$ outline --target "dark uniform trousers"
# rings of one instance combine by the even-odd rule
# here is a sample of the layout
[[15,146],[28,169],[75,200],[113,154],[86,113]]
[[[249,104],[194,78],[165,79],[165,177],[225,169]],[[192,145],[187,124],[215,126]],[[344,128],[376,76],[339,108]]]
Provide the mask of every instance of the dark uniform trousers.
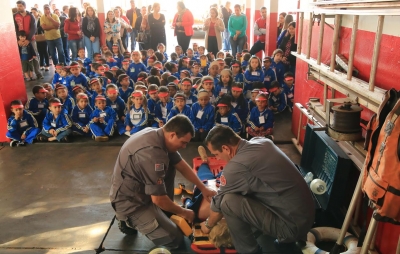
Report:
[[293,242],[298,239],[297,232],[293,232],[293,228],[297,226],[288,225],[270,210],[259,202],[247,196],[239,194],[225,194],[221,203],[221,211],[229,227],[230,233],[236,249],[238,253],[259,253],[259,246],[254,235],[254,229],[261,231],[265,234],[271,236],[276,236],[278,240],[284,239],[289,242]]
[[140,212],[136,212],[128,218],[127,224],[131,227],[137,230],[143,234],[157,246],[164,246],[169,248],[174,249],[178,248],[183,241],[183,234],[174,222],[172,222],[169,218],[159,207],[154,204],[150,204],[150,205],[141,211]]

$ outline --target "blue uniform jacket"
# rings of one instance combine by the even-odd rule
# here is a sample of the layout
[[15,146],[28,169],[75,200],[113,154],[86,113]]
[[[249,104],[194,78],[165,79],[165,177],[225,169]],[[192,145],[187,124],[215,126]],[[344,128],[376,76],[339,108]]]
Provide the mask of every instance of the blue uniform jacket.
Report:
[[132,87],[128,87],[126,91],[123,91],[122,87],[120,87],[119,90],[119,94],[121,98],[122,98],[125,103],[127,103],[129,98],[131,95],[133,91],[133,88]]
[[190,106],[190,107],[195,103],[199,100],[198,99],[197,96],[193,93],[191,92],[189,96],[188,97],[185,93],[186,101],[186,105]]
[[286,95],[282,90],[279,95],[275,96],[272,92],[269,96],[268,105],[277,108],[278,112],[284,111],[283,110],[286,108],[287,104],[287,100]]
[[104,76],[102,76],[99,74],[95,73],[94,76],[95,77],[101,79],[100,82],[101,80],[101,84],[103,88],[107,88],[106,87],[108,84],[108,78]]
[[[124,121],[125,126],[131,126],[129,127],[138,126],[146,126],[148,122],[148,112],[147,108],[146,110],[142,107],[141,107],[138,109],[137,109],[133,106],[131,106],[130,110],[126,112],[125,123]],[[141,115],[140,121],[138,123],[134,124],[132,123],[131,118],[131,113],[133,116],[136,112],[137,113]]]
[[202,67],[200,67],[200,73],[204,76],[208,75],[209,63],[207,62],[206,66]]
[[174,106],[171,110],[167,117],[167,121],[168,121],[173,117],[179,114],[182,114],[188,117],[189,119],[191,116],[191,109],[189,105],[185,105],[182,110],[183,111],[179,111],[179,109],[178,108]]
[[122,62],[124,58],[123,57],[120,53],[119,55],[114,55],[113,57],[116,62],[117,62],[117,65],[120,69],[122,66]]
[[249,64],[249,62],[245,60],[243,60],[241,64],[242,69],[248,68],[247,67]]
[[105,110],[101,110],[97,108],[94,110],[90,116],[91,122],[89,123],[94,123],[93,120],[94,117],[99,117],[97,118],[103,117],[105,121],[105,123],[96,122],[98,123],[96,124],[102,125],[100,124],[105,125],[109,124],[114,123],[118,120],[116,112],[111,108],[111,107],[107,106],[103,109]]
[[46,112],[48,108],[49,104],[47,99],[45,99],[42,101],[37,100],[35,97],[32,97],[32,98],[28,100],[25,106],[26,111],[27,110],[35,116],[39,115],[43,112]]
[[[99,95],[97,92],[93,91],[92,96],[90,99],[90,104],[92,108],[95,108],[95,98]],[[105,96],[105,89],[106,88],[102,87],[102,94],[99,94],[104,96]]]
[[58,134],[72,127],[72,122],[68,114],[62,111],[61,112],[57,117],[58,118],[54,119],[54,115],[50,110],[46,115],[43,121],[43,131],[48,132],[52,129],[54,129],[57,133]]
[[[214,105],[213,107],[210,102],[202,109],[199,103],[197,102],[192,105],[191,120],[195,128],[195,131],[199,131],[197,130],[202,129],[205,131],[209,131],[214,125],[215,111]],[[203,111],[203,113],[199,119],[198,116],[199,111]]]
[[84,109],[80,109],[78,105],[77,105],[73,108],[71,116],[73,123],[75,127],[81,130],[83,130],[84,127],[88,127],[89,128],[90,119],[91,113],[92,115],[93,110],[90,105],[87,105]]
[[141,62],[137,63],[131,63],[129,66],[129,73],[127,73],[131,79],[135,82],[137,81],[138,74],[143,71],[146,72],[148,72],[145,65]]
[[231,128],[234,132],[239,133],[241,132],[242,128],[242,123],[239,117],[235,111],[234,110],[230,110],[227,115],[222,117],[220,113],[218,112],[215,119],[215,125],[218,124],[226,125],[227,126]]
[[282,86],[283,88],[283,90],[286,95],[287,101],[287,105],[291,108],[293,108],[293,104],[292,100],[294,99],[294,83],[290,89],[284,82]]
[[124,101],[119,95],[116,100],[113,103],[108,97],[106,100],[106,105],[112,108],[116,113],[118,117],[118,119],[121,119],[122,116],[125,116],[125,112],[126,106]]
[[165,118],[163,117],[161,105],[162,104],[159,100],[155,106],[155,115],[154,120],[158,122],[161,121],[163,121],[165,125],[167,118],[167,117],[169,113],[173,107],[173,102],[172,98],[170,98],[166,105],[167,113],[166,111]]
[[264,73],[262,69],[260,69],[250,72],[250,70],[246,70],[245,74],[246,84],[243,93],[246,94],[246,92],[253,89],[252,84],[254,82],[258,82],[256,81],[263,82],[264,82]]
[[254,102],[250,99],[249,101],[248,99],[248,107],[250,111],[256,106],[256,103]]
[[90,64],[93,62],[88,58],[82,58],[84,59],[77,57],[75,60],[75,61],[80,60],[83,62],[83,65],[86,70],[86,74],[92,73],[91,72],[91,68]]
[[[264,127],[264,130],[266,130],[270,128],[273,128],[274,122],[274,115],[272,111],[268,108],[261,112],[259,111],[258,107],[254,107],[251,111],[247,122],[250,127],[254,129],[256,127]],[[264,122],[262,125],[260,122],[260,117],[262,117],[264,118]]]
[[155,117],[155,112],[156,104],[159,102],[152,99],[150,97],[147,102],[148,106],[149,116],[149,121],[153,121]]
[[12,116],[8,119],[7,128],[8,132],[12,135],[10,136],[21,137],[28,130],[32,128],[38,128],[38,125],[36,120],[31,113],[26,110],[23,110],[23,114],[22,118],[17,120],[14,116]]
[[55,71],[53,78],[52,82],[51,82],[54,88],[54,85],[57,83],[63,84],[63,82],[64,78],[59,75],[61,74],[59,74],[56,72]]
[[245,122],[248,116],[249,112],[248,104],[246,100],[243,104],[244,105],[239,105],[236,101],[232,101],[232,107],[233,107],[235,111],[238,115],[242,122],[243,123]]
[[220,98],[219,93],[223,90],[221,89],[226,89],[228,90],[224,93],[227,94],[231,94],[231,86],[229,86],[225,87],[219,84],[218,84],[215,89],[215,91],[216,101],[218,102]]
[[87,79],[85,75],[81,73],[77,76],[71,75],[67,77],[66,82],[67,80],[67,86],[70,90],[69,89],[70,95],[74,94],[72,92],[72,87],[73,89],[76,85],[80,85],[87,90],[89,90],[88,85]]
[[275,73],[276,79],[280,84],[282,84],[284,79],[285,67],[283,63],[282,62],[276,63],[273,60],[271,66]]
[[271,82],[276,80],[275,72],[274,71],[271,67],[267,69],[266,70],[263,66],[264,78],[264,84],[265,88],[269,89],[270,87]]
[[236,82],[243,83],[245,82],[245,78],[243,73],[238,73],[238,74],[234,76],[234,81]]
[[66,114],[70,115],[72,111],[75,106],[75,101],[69,94],[66,99],[64,100],[66,101],[62,101],[63,105],[62,107]]

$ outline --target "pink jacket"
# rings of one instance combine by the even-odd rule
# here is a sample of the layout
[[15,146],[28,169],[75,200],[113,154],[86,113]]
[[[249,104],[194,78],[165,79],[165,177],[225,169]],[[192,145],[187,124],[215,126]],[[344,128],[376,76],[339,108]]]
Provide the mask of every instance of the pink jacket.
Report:
[[[182,17],[182,25],[184,28],[186,37],[187,36],[192,36],[194,33],[193,29],[194,19],[192,14],[190,10],[189,11],[187,8]],[[172,25],[174,27],[176,27],[176,21],[178,17],[178,13],[176,13]],[[174,30],[174,34],[176,37],[176,33]]]

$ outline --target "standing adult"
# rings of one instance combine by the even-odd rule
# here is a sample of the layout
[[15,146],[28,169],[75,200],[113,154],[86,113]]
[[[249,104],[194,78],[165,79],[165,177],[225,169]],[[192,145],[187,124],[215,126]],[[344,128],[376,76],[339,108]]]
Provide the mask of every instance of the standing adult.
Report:
[[100,34],[100,24],[95,11],[93,7],[89,6],[88,6],[85,11],[86,14],[82,21],[82,29],[84,36],[84,44],[86,48],[88,58],[90,58],[93,62],[93,54],[96,53],[100,53],[100,44],[99,40]]
[[285,36],[286,36],[287,32],[288,25],[292,22],[293,22],[293,16],[289,14],[290,15],[286,15],[284,20],[284,24],[282,30],[282,31],[278,37],[277,40],[277,48],[278,48],[282,41]]
[[[26,2],[19,0],[21,1],[17,1],[17,13],[15,13],[13,17],[14,21],[15,29],[17,31],[25,31],[26,35],[26,41],[19,46],[26,46],[31,43],[37,55],[38,55],[38,52],[35,38],[35,34],[37,30],[36,25],[35,18],[30,12],[26,11]],[[43,79],[43,76],[40,71],[39,67],[39,63],[37,58],[33,59],[34,70],[37,79]]]
[[280,49],[284,52],[282,61],[286,66],[286,71],[290,71],[294,74],[295,74],[296,62],[296,57],[291,54],[291,51],[296,51],[297,49],[297,45],[295,42],[295,38],[296,22],[292,22],[288,24],[287,32],[280,45],[279,46]]
[[261,17],[255,21],[254,26],[254,35],[257,35],[257,40],[251,48],[249,53],[252,55],[256,54],[261,50],[265,51],[266,28],[266,22],[267,8],[263,6],[260,10]]
[[230,42],[232,50],[232,56],[236,58],[236,53],[241,53],[246,42],[247,19],[245,15],[241,13],[241,7],[238,3],[234,7],[234,15],[231,15],[228,22],[228,27],[230,35]]
[[230,38],[230,34],[228,28],[228,23],[229,19],[232,14],[232,10],[230,8],[231,4],[228,0],[223,8],[222,6],[221,12],[222,11],[223,20],[225,27],[225,29],[223,33],[223,49],[225,52],[229,52],[230,49],[231,51]]
[[[44,30],[41,28],[40,23],[40,14],[37,10],[37,9],[32,7],[31,12],[35,18],[37,26],[37,32],[35,36],[36,38],[37,49],[39,54],[40,69],[42,70],[49,71],[49,64],[50,66],[48,51],[47,43],[45,39],[39,39],[41,37],[44,37]],[[40,37],[39,36],[36,35],[40,35]]]
[[[138,19],[141,15],[140,11],[135,5],[135,1],[133,0],[130,1],[131,7],[131,9],[126,12],[126,15],[129,20],[130,23],[129,24],[134,28],[136,23],[137,17]],[[135,50],[136,44],[136,38],[138,34],[139,30],[133,28],[130,34],[131,40],[131,52]]]
[[128,45],[128,38],[127,34],[130,34],[131,30],[131,26],[128,24],[130,23],[128,18],[127,17],[123,15],[123,11],[121,7],[117,6],[114,10],[114,14],[116,19],[122,24],[120,32],[121,37],[121,41],[124,48],[127,49]]
[[[261,249],[256,240],[252,230],[256,229],[264,234],[277,238],[276,242],[277,248],[296,248],[294,242],[298,241],[305,244],[308,232],[313,224],[314,218],[314,202],[308,186],[292,161],[270,140],[266,138],[254,138],[249,141],[242,139],[228,126],[220,125],[213,128],[209,133],[205,141],[210,152],[218,158],[227,162],[220,179],[220,188],[217,195],[212,199],[210,217],[201,226],[203,232],[207,233],[223,216],[226,221],[237,253],[261,253]],[[286,253],[294,253],[293,250]]]
[[[150,36],[149,32],[150,28],[148,23],[147,20],[147,8],[146,6],[142,6],[141,11],[141,16],[138,17],[136,21],[134,29],[135,28],[138,32],[142,32],[146,33],[147,39],[139,43],[139,49],[142,50],[146,50],[149,48],[150,42]],[[142,28],[142,22],[144,26]]]
[[[167,47],[166,40],[165,26],[166,20],[165,22],[165,17],[163,14],[159,13],[160,9],[160,4],[158,3],[154,3],[152,7],[152,13],[149,13],[146,18],[143,19],[144,22],[148,22],[150,37],[150,41],[149,48],[154,49],[152,50],[157,51],[157,47],[159,43],[163,43]],[[143,25],[143,21],[142,24],[142,29],[144,28],[145,30],[146,26],[147,25]]]
[[286,12],[283,12],[279,14],[279,17],[277,27],[277,37],[279,37],[280,33],[281,33],[283,28],[286,15],[287,15]]
[[175,14],[172,26],[174,29],[174,35],[177,36],[177,41],[178,43],[182,48],[183,51],[185,54],[189,46],[191,38],[194,33],[193,27],[194,21],[193,15],[192,14],[190,10],[186,9],[185,5],[182,1],[178,1],[177,4],[177,8],[178,12]]
[[120,22],[119,19],[115,19],[114,11],[111,11],[111,10],[107,12],[107,17],[104,24],[104,31],[106,35],[106,44],[112,52],[112,48],[113,44],[117,44],[119,46],[120,52],[124,52],[125,50],[122,43],[121,36],[121,28],[129,28],[130,26],[124,22]]
[[68,19],[69,10],[69,6],[68,5],[64,5],[62,9],[62,13],[61,14],[56,12],[56,13],[59,17],[60,21],[60,30],[61,38],[63,46],[63,50],[65,58],[65,60],[67,64],[70,62],[70,58],[68,40],[68,35],[64,30],[65,20]]
[[65,59],[59,26],[60,26],[60,22],[59,18],[56,14],[52,14],[50,10],[50,6],[46,3],[43,8],[44,8],[44,15],[40,19],[41,26],[45,32],[45,36],[50,53],[52,57],[53,64],[56,65],[60,62],[61,63],[66,64]]
[[83,12],[82,13],[82,17],[85,17],[87,13],[86,11],[87,7],[90,7],[90,3],[88,2],[83,2],[82,4]]
[[224,23],[222,19],[218,17],[218,10],[214,7],[213,6],[210,10],[210,17],[206,19],[204,24],[203,27],[203,31],[205,31],[205,46],[208,52],[211,52],[216,56],[218,52],[222,49],[222,33],[225,29],[225,27]]
[[77,57],[77,55],[78,49],[83,47],[83,45],[81,45],[82,40],[82,36],[83,34],[81,29],[81,25],[78,19],[78,15],[80,19],[80,15],[77,8],[72,6],[69,10],[69,18],[65,20],[64,27],[64,32],[68,34],[68,44],[72,54],[72,59],[78,58]]
[[158,129],[147,128],[137,133],[125,142],[120,151],[114,169],[110,194],[111,203],[116,213],[116,218],[129,227],[134,228],[151,240],[157,246],[162,245],[172,249],[178,248],[182,242],[183,236],[179,228],[169,218],[171,214],[177,214],[192,223],[195,213],[178,205],[173,202],[174,188],[174,179],[177,170],[188,180],[196,185],[202,192],[204,197],[209,199],[217,193],[205,186],[194,173],[190,166],[181,157],[177,150],[187,147],[186,146],[194,135],[194,128],[187,116],[179,115],[172,118],[162,127]]

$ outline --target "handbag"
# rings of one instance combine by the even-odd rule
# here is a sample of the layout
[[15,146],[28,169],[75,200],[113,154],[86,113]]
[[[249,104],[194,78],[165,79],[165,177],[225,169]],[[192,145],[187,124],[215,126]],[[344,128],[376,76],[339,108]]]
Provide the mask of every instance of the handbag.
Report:
[[45,36],[44,34],[37,34],[36,33],[35,38],[37,42],[41,42],[46,41]]
[[149,35],[145,32],[147,31],[140,31],[138,34],[137,38],[137,42],[142,43],[146,43],[148,41],[148,37]]

